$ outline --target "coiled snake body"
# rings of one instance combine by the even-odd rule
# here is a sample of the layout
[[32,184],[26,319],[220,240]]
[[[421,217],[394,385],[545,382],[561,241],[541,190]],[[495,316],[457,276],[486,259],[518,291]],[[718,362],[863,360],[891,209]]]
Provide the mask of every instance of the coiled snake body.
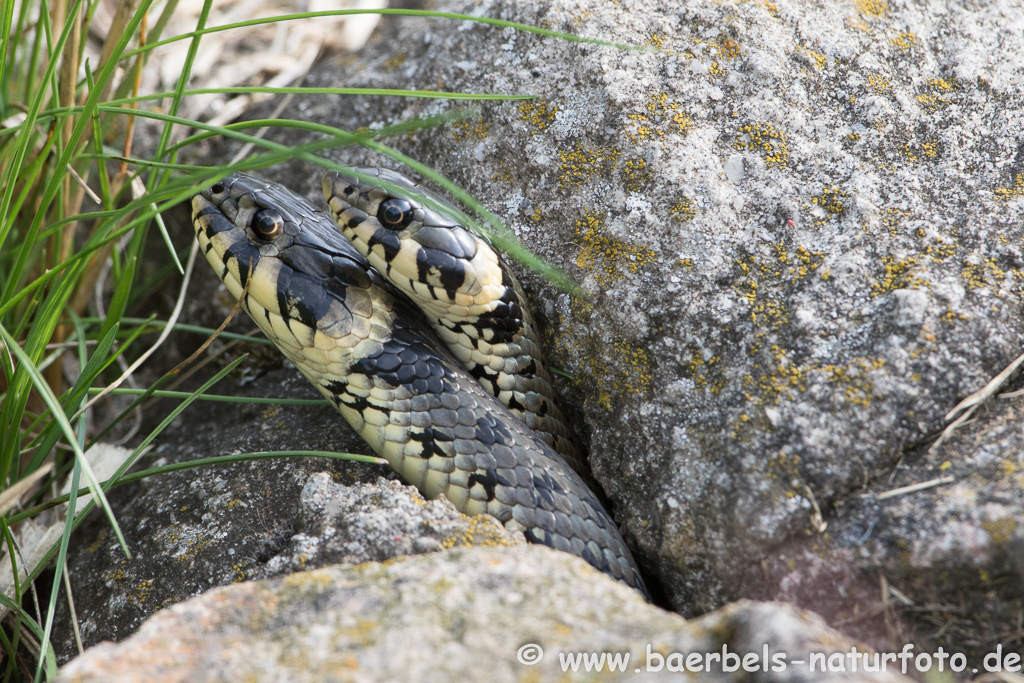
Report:
[[312,204],[279,185],[236,173],[192,198],[193,223],[203,253],[233,295],[242,298],[243,307],[262,330],[330,402],[379,455],[429,499],[444,494],[463,514],[492,514],[509,528],[521,530],[528,540],[580,556],[596,568],[647,594],[636,566],[616,526],[595,495],[557,453],[492,396],[437,341],[420,314],[336,229],[331,221]]

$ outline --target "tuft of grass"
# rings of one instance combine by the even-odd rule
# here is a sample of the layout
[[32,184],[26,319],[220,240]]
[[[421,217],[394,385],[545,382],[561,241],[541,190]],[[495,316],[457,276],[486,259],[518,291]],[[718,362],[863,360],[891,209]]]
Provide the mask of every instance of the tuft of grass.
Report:
[[[528,100],[533,96],[378,89],[276,87],[186,88],[201,39],[210,33],[246,29],[261,23],[361,14],[402,14],[512,28],[564,40],[639,49],[501,20],[449,13],[409,10],[359,10],[293,14],[214,27],[205,26],[213,0],[207,0],[194,31],[166,38],[160,37],[177,3],[171,0],[149,29],[154,0],[122,0],[96,64],[84,54],[95,0],[28,0],[3,3],[0,15],[0,304],[0,555],[10,563],[9,593],[0,593],[0,610],[13,616],[0,631],[2,683],[14,680],[50,680],[57,674],[50,636],[71,533],[96,506],[103,510],[126,556],[131,553],[105,494],[112,486],[180,469],[269,457],[332,457],[378,462],[374,457],[313,452],[276,452],[215,457],[127,474],[158,435],[195,400],[267,401],[206,394],[245,358],[235,359],[194,392],[167,391],[173,370],[145,388],[117,388],[172,332],[214,332],[177,323],[185,287],[168,321],[128,316],[152,282],[140,283],[139,266],[147,240],[156,232],[169,251],[163,277],[176,270],[189,277],[196,250],[184,265],[163,224],[162,213],[233,172],[262,169],[296,157],[335,171],[353,172],[318,155],[326,148],[356,144],[378,151],[424,175],[462,201],[478,218],[461,215],[467,226],[485,232],[510,255],[571,292],[577,289],[560,271],[523,248],[499,218],[441,174],[385,145],[386,138],[480,114],[473,106],[455,107],[445,114],[360,133],[298,121],[270,119],[215,126],[177,115],[185,98],[213,93],[360,95],[441,98],[459,101]],[[93,470],[87,452],[153,397],[181,401],[171,414],[141,440],[111,476],[101,480]],[[180,40],[191,41],[182,74],[173,92],[139,93],[139,77],[153,48]],[[197,168],[177,161],[181,151],[216,135],[250,143],[256,151],[235,163]],[[19,548],[20,525],[48,510],[59,510],[60,539],[32,555]],[[97,396],[108,392],[136,397],[124,411],[98,425],[87,419]],[[146,159],[132,153],[135,123],[141,117],[162,125],[155,151]],[[265,140],[251,130],[283,126],[308,131],[310,142],[293,148]],[[23,607],[34,582],[51,562],[55,569],[44,614]],[[193,132],[172,144],[175,126]],[[70,481],[70,494],[54,495],[64,481]],[[267,342],[223,332],[223,338]],[[88,503],[77,506],[78,497],[91,493]],[[95,291],[106,292],[101,303],[93,301]]]

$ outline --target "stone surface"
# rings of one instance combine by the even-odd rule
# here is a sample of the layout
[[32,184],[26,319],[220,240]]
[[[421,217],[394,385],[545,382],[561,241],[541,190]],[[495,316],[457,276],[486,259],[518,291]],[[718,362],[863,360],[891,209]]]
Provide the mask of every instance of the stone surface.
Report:
[[[961,439],[933,458],[923,450],[951,408],[1019,354],[1024,328],[1019,314],[1024,204],[1024,19],[1018,3],[796,2],[525,2],[443,3],[437,6],[647,47],[643,51],[582,44],[467,23],[405,19],[392,24],[361,55],[326,61],[305,80],[308,86],[388,87],[537,95],[531,102],[485,104],[477,118],[385,141],[456,181],[502,217],[530,248],[561,266],[582,284],[588,297],[573,298],[530,276],[526,284],[547,333],[552,361],[575,379],[563,387],[589,436],[592,466],[645,570],[676,610],[694,616],[742,596],[785,597],[888,647],[910,638],[983,652],[1019,628],[1012,616],[1020,611],[1021,482],[1015,473],[1024,462],[1010,437],[971,446]],[[373,129],[462,106],[437,100],[301,97],[291,103],[292,116],[343,127]],[[296,161],[266,173],[315,198],[319,170]],[[943,629],[951,616],[998,603],[994,623]],[[351,164],[398,164],[369,151],[345,149],[331,158]],[[957,483],[879,500],[879,493],[944,476]],[[307,140],[272,132],[290,145]],[[947,597],[931,602],[937,584]]]
[[[216,589],[155,615],[127,642],[99,645],[63,669],[57,680],[66,683],[241,681],[539,681],[637,680],[676,680],[687,655],[712,667],[696,675],[707,681],[908,681],[889,665],[884,673],[853,672],[849,653],[867,649],[829,629],[818,616],[780,604],[741,602],[691,622],[643,602],[638,594],[596,571],[580,559],[535,545],[501,549],[473,548],[400,559],[392,562],[332,567]],[[566,657],[586,653],[620,656],[614,671],[606,655],[601,674],[577,660],[577,670],[561,667]],[[818,670],[810,672],[811,653],[819,653]],[[761,664],[768,641],[768,672]],[[704,660],[710,652],[719,655],[719,661]],[[723,651],[738,658],[721,660]],[[723,671],[722,663],[739,670]]]
[[[329,58],[304,81],[309,86],[388,87],[537,95],[531,102],[485,104],[478,117],[384,141],[455,180],[502,217],[530,248],[561,266],[582,284],[588,297],[572,297],[527,274],[525,284],[547,335],[551,360],[574,378],[561,386],[590,446],[591,463],[652,587],[683,615],[699,615],[737,598],[782,599],[820,612],[830,623],[888,651],[909,643],[967,651],[976,662],[998,642],[1019,643],[1024,487],[1018,398],[992,406],[933,454],[926,449],[950,409],[1018,355],[1024,331],[1019,309],[1024,205],[1024,15],[1018,2],[691,2],[517,2],[439,3],[435,9],[469,12],[648,47],[642,51],[575,43],[470,23],[406,18],[391,20],[360,55]],[[293,522],[229,521],[225,507],[206,508],[217,484],[186,473],[131,505],[190,516],[188,525],[258,532],[257,565],[279,556],[296,530]],[[355,130],[446,112],[463,105],[436,100],[319,96],[294,98],[289,115]],[[106,539],[91,582],[78,591],[126,612],[125,625],[92,637],[124,637],[150,611],[126,597],[152,573],[117,578],[119,557]],[[284,520],[294,520],[300,493],[320,466],[291,475],[269,469],[245,489],[263,491],[280,476]],[[219,544],[187,571],[185,596],[234,577]],[[315,198],[320,171],[295,161],[265,173]],[[306,436],[341,442],[350,431],[326,408]],[[398,165],[363,149],[332,152],[344,163]],[[262,420],[256,408],[235,418],[248,432],[269,431],[296,447],[287,429],[252,430]],[[97,520],[71,561],[81,565],[104,523]],[[232,449],[219,432],[190,457]],[[356,481],[372,481],[385,470],[352,465]],[[885,498],[886,491],[937,480],[947,483]],[[180,555],[180,548],[153,545],[152,561]],[[309,140],[274,130],[267,137],[294,145]],[[206,295],[192,297],[197,316],[206,305]],[[284,386],[303,382],[292,371]],[[269,498],[253,508],[265,516]]]
[[[471,544],[505,545],[525,542],[491,518],[467,518],[446,501],[425,501],[414,488],[380,476],[395,476],[386,465],[308,458],[288,458],[199,468],[161,475],[115,489],[109,498],[134,558],[126,560],[102,516],[92,516],[76,536],[68,562],[83,645],[126,638],[152,613],[216,586],[281,575],[338,562],[359,563]],[[366,445],[348,430],[332,407],[201,404],[189,408],[176,428],[166,432],[147,465],[152,466],[228,453],[286,450],[366,451]],[[213,391],[252,396],[315,397],[305,380],[290,368],[268,372],[244,387],[217,387]],[[62,661],[77,653],[65,601],[60,600],[53,643]]]

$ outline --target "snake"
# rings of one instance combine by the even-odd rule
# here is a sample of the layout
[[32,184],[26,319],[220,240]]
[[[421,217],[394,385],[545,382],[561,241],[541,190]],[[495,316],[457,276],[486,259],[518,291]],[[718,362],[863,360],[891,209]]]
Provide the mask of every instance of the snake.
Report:
[[496,396],[513,413],[559,453],[583,478],[589,478],[589,472],[574,432],[559,409],[550,371],[543,355],[539,332],[518,279],[500,253],[481,235],[459,224],[456,210],[443,199],[391,169],[375,168],[354,168],[355,173],[328,172],[322,179],[322,190],[338,229],[371,264],[424,311],[438,336],[485,389]]
[[423,313],[340,234],[330,216],[282,185],[237,172],[197,192],[192,199],[192,219],[199,246],[218,277],[260,329],[330,403],[379,456],[429,500],[443,496],[465,515],[491,514],[508,529],[521,532],[526,539],[574,555],[651,599],[637,566],[617,526],[596,495],[556,451],[487,391],[437,337]]

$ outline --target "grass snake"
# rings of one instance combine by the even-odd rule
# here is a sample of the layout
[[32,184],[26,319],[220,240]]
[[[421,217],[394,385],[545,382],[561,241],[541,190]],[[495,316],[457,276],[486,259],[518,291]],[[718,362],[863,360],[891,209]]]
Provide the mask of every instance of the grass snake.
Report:
[[[492,331],[502,320],[485,310],[468,310],[446,336],[475,337],[453,353],[438,338],[446,326],[436,309],[418,310],[397,280],[393,285],[346,239],[328,216],[284,186],[237,173],[192,197],[193,223],[202,252],[231,293],[241,302],[248,315],[378,454],[429,499],[443,494],[465,515],[491,514],[509,528],[522,531],[527,540],[577,555],[598,569],[648,595],[636,565],[615,524],[594,493],[548,442],[572,443],[553,421],[526,417],[527,422],[554,430],[536,434],[490,392],[526,402],[551,416],[553,403],[536,376],[551,384],[529,345],[538,343],[535,332],[514,332],[507,343]],[[444,252],[444,247],[482,254],[490,248],[468,239],[446,214],[422,205],[423,192],[395,173],[403,183],[390,183],[390,193],[376,186],[357,189],[356,206],[342,207],[332,188],[354,186],[347,177],[330,176],[323,181],[333,213],[350,224],[364,206],[385,222],[396,218],[405,228],[430,211],[446,234],[425,235],[428,249]],[[499,286],[498,304],[518,320],[529,316],[507,266],[480,277],[506,281],[519,297],[512,306]],[[422,282],[438,284],[452,302],[463,302],[468,294],[446,286],[442,267],[427,268]],[[478,358],[477,365],[467,347],[479,352],[483,341],[505,354],[496,361]],[[479,370],[468,370],[456,359],[469,355]],[[411,211],[412,221],[396,215],[396,208]],[[400,257],[414,262],[425,255],[413,253]],[[530,343],[513,341],[517,334]]]

